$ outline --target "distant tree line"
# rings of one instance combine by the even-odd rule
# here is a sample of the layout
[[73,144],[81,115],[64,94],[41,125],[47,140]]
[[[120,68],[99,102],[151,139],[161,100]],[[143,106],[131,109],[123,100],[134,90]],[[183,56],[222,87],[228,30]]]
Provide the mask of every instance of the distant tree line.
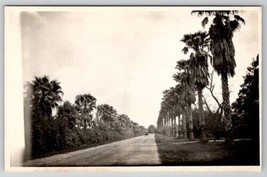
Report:
[[155,133],[156,129],[154,125],[149,125],[148,128],[148,133]]
[[31,152],[32,159],[33,158],[45,156],[60,152],[89,147],[93,145],[120,140],[145,134],[145,128],[132,121],[126,114],[118,114],[115,108],[107,104],[96,105],[97,99],[89,93],[77,95],[74,103],[67,101],[63,102],[62,98],[63,92],[59,82],[55,80],[50,81],[48,76],[44,76],[42,77],[35,77],[33,81],[29,82],[25,85],[24,104],[24,114],[29,117],[31,133],[30,132]]

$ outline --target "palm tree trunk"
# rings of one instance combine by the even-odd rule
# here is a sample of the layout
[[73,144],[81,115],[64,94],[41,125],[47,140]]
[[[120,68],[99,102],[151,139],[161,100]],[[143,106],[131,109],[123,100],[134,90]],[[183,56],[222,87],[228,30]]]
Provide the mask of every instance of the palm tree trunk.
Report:
[[187,114],[189,125],[189,138],[188,136],[189,140],[194,140],[193,127],[193,121],[192,114],[191,105],[190,102],[187,106]]
[[173,131],[172,133],[173,122],[173,119],[171,115],[170,117],[170,130],[169,128],[170,132],[170,136],[172,136]]
[[202,92],[202,89],[198,89],[198,103],[199,117],[200,133],[200,142],[205,143],[206,143],[206,139],[205,126],[204,116],[203,107]]
[[172,136],[175,136],[175,116],[173,116],[172,119],[172,124],[173,122],[172,128],[172,132],[173,132]]
[[187,128],[186,124],[187,120],[186,122],[186,117],[184,112],[183,111],[182,120],[182,126],[183,138],[187,138],[187,129],[186,126]]
[[170,136],[173,136],[173,117],[171,115],[170,120],[171,124],[170,129]]
[[167,122],[166,131],[166,135],[169,136],[169,117],[167,113]]
[[177,129],[178,127],[177,133],[178,131],[178,138],[181,138],[181,128],[180,117],[181,119],[180,114],[178,114],[178,125]]
[[169,120],[169,136],[172,136],[172,125],[173,127],[172,122],[172,117],[170,115]]
[[86,119],[84,119],[84,128],[83,126],[84,130],[86,130],[87,126],[86,125]]
[[169,118],[167,114],[167,122],[166,131],[166,135],[169,135],[169,130],[168,132],[169,128]]
[[164,122],[165,122],[164,125],[164,130],[163,128],[164,132],[164,135],[166,135],[166,131],[167,123],[167,117],[165,115]]
[[233,144],[232,126],[231,115],[230,100],[229,87],[228,82],[228,78],[227,73],[222,73],[221,77],[222,83],[222,89],[223,103],[224,117],[223,121],[225,132],[225,145],[230,146]]
[[178,136],[177,135],[177,127],[176,116],[174,116],[174,125],[173,129],[174,133],[174,137]]

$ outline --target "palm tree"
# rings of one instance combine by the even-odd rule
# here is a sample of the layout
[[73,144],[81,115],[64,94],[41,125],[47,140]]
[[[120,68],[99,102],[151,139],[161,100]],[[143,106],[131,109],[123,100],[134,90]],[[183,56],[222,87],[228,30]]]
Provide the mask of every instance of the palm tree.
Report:
[[58,107],[60,102],[63,101],[61,97],[63,93],[59,82],[55,80],[49,81],[49,77],[48,76],[45,76],[41,77],[35,77],[35,78],[32,82],[28,82],[26,85],[27,88],[25,100],[26,102],[26,99],[31,109],[33,122],[38,121],[36,122],[41,122],[42,120],[41,119],[47,120],[51,120],[52,115],[52,111],[53,109]]
[[112,126],[112,123],[116,123],[115,122],[117,118],[117,112],[115,108],[114,107],[107,104],[100,104],[102,105],[98,105],[97,108],[98,119],[101,121],[102,121],[107,125]]
[[[186,118],[185,113],[187,110],[186,111],[186,106],[185,97],[184,99],[185,94],[183,93],[184,89],[182,85],[181,84],[177,84],[175,88],[176,97],[178,98],[176,107],[177,111],[178,119],[178,127],[179,137],[186,138],[187,138]],[[174,80],[178,81],[176,82],[180,82],[178,75],[174,74]],[[180,125],[181,116],[182,114],[182,125]]]
[[161,106],[158,117],[157,126],[158,124],[158,128],[164,135],[165,133],[165,129],[166,123],[165,119],[166,113],[165,107],[163,103],[164,102],[161,102]]
[[164,132],[166,135],[170,135],[170,130],[169,132],[170,125],[170,121],[169,123],[170,117],[169,118],[170,114],[170,90],[168,89],[169,90],[164,90],[163,92],[163,96],[161,106],[162,109],[164,114],[163,117],[164,115],[164,120],[165,124],[164,128]]
[[[182,95],[181,96],[184,100],[186,104],[186,106],[185,106],[187,110],[186,112],[188,121],[189,123],[189,139],[192,140],[194,139],[193,128],[193,122],[191,104],[193,104],[195,101],[195,93],[194,84],[192,76],[192,70],[190,67],[190,61],[188,60],[181,60],[177,62],[177,66],[176,67],[178,70],[180,72],[173,76],[175,80],[182,85],[182,92],[181,90]],[[184,115],[183,118],[184,120]]]
[[75,99],[75,106],[81,117],[81,122],[83,122],[83,128],[86,129],[89,124],[90,124],[93,117],[92,117],[91,113],[96,107],[96,98],[90,94],[84,94],[82,95],[77,95]]
[[55,80],[49,81],[48,75],[41,77],[35,77],[33,81],[26,83],[26,91],[24,99],[24,108],[25,118],[31,123],[26,124],[31,137],[27,145],[31,144],[28,148],[32,150],[30,155],[34,156],[45,152],[51,148],[55,147],[54,144],[57,144],[57,138],[56,132],[54,128],[54,123],[52,116],[52,110],[58,107],[60,102],[63,101],[61,97],[63,93],[60,86],[59,82]]
[[198,105],[199,121],[201,134],[200,137],[200,142],[206,142],[205,125],[204,116],[203,105],[203,101],[202,99],[203,95],[202,91],[208,84],[208,78],[209,74],[208,69],[208,61],[207,61],[209,56],[208,52],[205,49],[208,47],[209,43],[208,34],[205,32],[197,32],[193,34],[185,34],[181,41],[185,43],[186,45],[183,49],[182,51],[186,54],[188,53],[189,49],[193,50],[193,51],[190,56],[190,67],[192,71],[192,74],[196,89],[197,89],[198,95]]
[[124,114],[120,114],[119,116],[118,114],[118,121],[119,121],[121,126],[123,127],[127,127],[130,120],[128,116]]
[[175,121],[176,113],[175,106],[177,103],[177,98],[175,92],[175,87],[171,87],[168,91],[168,99],[167,97],[168,101],[169,111],[168,110],[169,114],[171,123],[171,135],[174,136],[175,136],[175,127],[176,125],[174,119]]
[[[209,21],[208,16],[214,16],[213,20],[209,29],[210,41],[210,49],[213,56],[211,60],[211,63],[218,75],[221,75],[222,87],[223,106],[224,114],[224,126],[226,134],[226,144],[232,143],[231,129],[232,129],[231,113],[230,100],[228,80],[228,77],[233,77],[235,73],[236,62],[235,61],[235,50],[234,45],[232,40],[234,32],[241,27],[240,23],[245,24],[245,20],[241,17],[237,15],[238,11],[233,11],[227,10],[229,11],[192,11],[192,13],[196,13],[200,16],[207,15],[202,22],[203,28]],[[231,16],[234,19],[230,19]]]
[[162,114],[164,121],[164,132],[166,135],[170,135],[171,131],[170,133],[170,118],[171,114],[170,116],[171,104],[170,100],[171,94],[171,90],[173,88],[168,89],[163,91],[163,96],[161,104],[161,110],[163,114]]

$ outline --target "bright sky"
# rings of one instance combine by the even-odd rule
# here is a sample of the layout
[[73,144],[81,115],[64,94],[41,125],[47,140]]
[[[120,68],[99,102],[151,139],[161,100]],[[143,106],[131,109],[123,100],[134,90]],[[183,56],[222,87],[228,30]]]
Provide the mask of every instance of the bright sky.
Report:
[[[172,76],[175,72],[176,60],[187,58],[181,52],[184,45],[180,40],[184,34],[204,30],[201,25],[202,18],[192,15],[190,9],[160,8],[109,8],[89,8],[82,11],[57,11],[21,12],[23,71],[23,82],[31,81],[33,77],[47,75],[51,78],[60,81],[64,94],[63,99],[73,102],[77,94],[90,93],[97,98],[97,104],[107,103],[115,107],[120,114],[126,114],[134,121],[146,127],[151,124],[156,125],[163,90],[175,85]],[[235,77],[230,79],[231,101],[235,100],[247,68],[259,52],[259,27],[257,11],[244,11],[241,15],[246,21],[246,25],[234,34],[234,42],[236,49],[236,60],[237,64]],[[221,81],[215,77],[216,85],[215,93],[221,101]],[[205,94],[212,107],[216,106],[206,90]]]

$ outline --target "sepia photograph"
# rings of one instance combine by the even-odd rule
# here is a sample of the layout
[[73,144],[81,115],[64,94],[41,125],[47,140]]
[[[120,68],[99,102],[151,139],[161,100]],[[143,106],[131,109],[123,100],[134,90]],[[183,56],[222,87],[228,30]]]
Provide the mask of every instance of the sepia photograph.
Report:
[[81,171],[129,170],[172,171],[260,171],[262,166],[262,97],[262,8],[258,6],[206,6],[72,6],[5,6],[4,43],[5,61],[5,116],[4,121],[5,171],[66,171],[70,170]]

